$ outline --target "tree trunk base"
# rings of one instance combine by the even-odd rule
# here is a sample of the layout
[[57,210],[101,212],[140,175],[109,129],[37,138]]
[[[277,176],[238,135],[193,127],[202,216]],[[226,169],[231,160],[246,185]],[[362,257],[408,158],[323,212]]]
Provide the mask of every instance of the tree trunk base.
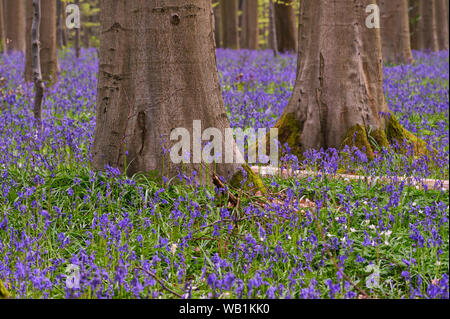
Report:
[[1,280],[0,278],[0,299],[5,299],[10,298],[10,295],[8,291],[5,286]]
[[[406,139],[406,145],[412,146],[415,157],[430,156],[430,151],[427,147],[427,143],[410,132],[402,126],[394,115],[387,115],[385,119],[386,125],[386,129],[375,129],[367,128],[362,125],[355,125],[350,128],[345,135],[339,148],[342,150],[345,146],[356,147],[365,153],[369,160],[374,160],[377,149],[386,148],[390,149],[396,145],[402,145]],[[291,150],[291,154],[296,156],[300,160],[304,159],[303,152],[305,151],[302,147],[300,143],[302,132],[301,122],[296,119],[294,113],[284,113],[275,126],[279,131],[278,135],[281,145],[287,144]],[[401,149],[395,148],[395,152],[406,153],[406,149]],[[432,152],[437,155],[437,151],[433,148]]]
[[[242,189],[240,188],[254,190],[262,192],[263,194],[267,194],[267,189],[262,180],[261,176],[253,171],[248,164],[243,164],[242,166],[243,172],[240,170],[234,175],[230,181],[230,185],[235,188]],[[246,176],[244,176],[243,170]]]

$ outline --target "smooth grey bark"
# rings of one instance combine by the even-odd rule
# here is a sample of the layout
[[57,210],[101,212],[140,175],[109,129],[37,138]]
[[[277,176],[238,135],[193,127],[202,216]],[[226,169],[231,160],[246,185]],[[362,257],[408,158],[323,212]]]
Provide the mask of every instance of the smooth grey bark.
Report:
[[[80,32],[81,25],[80,28],[76,28],[75,31],[75,54],[76,58],[78,58],[80,57],[80,53],[81,37],[81,30]],[[79,6],[80,3],[79,0],[75,0],[75,4]]]
[[40,34],[41,12],[41,0],[33,0],[33,19],[31,32],[32,46],[32,63],[33,77],[35,92],[34,105],[33,107],[34,117],[37,123],[39,130],[42,126],[42,106],[44,91],[44,83],[42,79],[41,67],[40,54]]
[[449,47],[449,39],[448,8],[445,0],[436,0],[436,13],[437,33],[439,50],[447,50]]
[[276,25],[275,20],[274,5],[273,0],[269,0],[269,36],[270,46],[272,50],[275,57],[279,56],[278,55],[278,46]]
[[258,38],[259,34],[258,17],[258,0],[246,0],[243,4],[242,20],[241,43],[241,48],[244,48],[254,50],[258,49],[259,45]]
[[0,52],[4,52],[3,51],[5,47],[5,27],[4,25],[3,0],[0,0]]
[[57,10],[57,40],[58,46],[60,49],[64,47],[63,34],[63,23],[65,23],[62,13],[63,9],[63,6],[61,0],[56,0]]
[[277,38],[278,52],[296,52],[298,44],[297,38],[298,32],[297,33],[296,19],[293,0],[278,0],[274,5],[275,24],[276,26]]
[[419,12],[421,17],[418,24],[418,48],[421,50],[425,50],[438,51],[439,47],[437,31],[436,16],[436,0],[419,0]]
[[223,47],[233,49],[239,49],[239,35],[238,12],[238,0],[220,0],[221,17],[223,37]]
[[221,48],[223,45],[223,36],[222,25],[221,16],[220,1],[218,0],[213,0],[213,2],[214,8],[213,6],[214,14],[214,22],[215,20],[214,27],[216,48]]
[[[40,64],[43,82],[53,83],[57,80],[59,68],[57,53],[57,13],[56,2],[53,0],[41,0],[40,6],[42,14],[40,16],[40,37]],[[31,28],[34,16],[34,7],[33,0],[26,0],[26,28],[25,79],[28,82],[33,81],[32,50]]]
[[13,51],[18,51],[25,52],[25,0],[4,0],[4,7],[5,27],[6,31],[5,35],[6,41],[6,51],[10,52]]
[[[174,128],[186,128],[193,137],[193,120],[201,120],[202,128],[217,127],[225,137],[224,130],[230,126],[221,93],[216,62],[213,26],[214,20],[211,0],[176,0],[168,1],[146,0],[100,0],[101,37],[100,56],[95,139],[92,152],[92,165],[98,169],[104,169],[107,164],[131,175],[140,172],[154,172],[166,176],[174,176],[177,168],[186,170],[187,174],[195,170],[200,173],[200,164],[174,164],[170,161],[168,153],[163,154],[163,147],[168,150],[178,141],[170,141],[170,134]],[[237,164],[217,164],[215,171],[226,178],[232,176],[238,169]]]
[[404,64],[408,64],[413,62],[411,47],[408,14],[408,0],[398,0],[394,1],[390,0],[378,0],[377,2],[380,8],[381,32],[383,60],[388,63]]
[[410,38],[411,46],[412,50],[419,50],[419,38],[418,33],[419,33],[418,29],[419,21],[421,17],[419,10],[419,0],[408,0],[409,10],[409,14],[410,34]]
[[380,129],[384,129],[386,124],[379,112],[389,112],[383,90],[383,74],[380,31],[375,28],[367,28],[365,24],[366,15],[365,8],[376,1],[365,0],[361,1],[343,0],[338,2],[329,0],[318,1],[314,0],[302,0],[300,4],[299,41],[298,61],[296,81],[291,98],[282,116],[276,125],[279,129],[279,139],[281,143],[288,142],[299,157],[307,149],[340,148],[348,133],[356,127]]

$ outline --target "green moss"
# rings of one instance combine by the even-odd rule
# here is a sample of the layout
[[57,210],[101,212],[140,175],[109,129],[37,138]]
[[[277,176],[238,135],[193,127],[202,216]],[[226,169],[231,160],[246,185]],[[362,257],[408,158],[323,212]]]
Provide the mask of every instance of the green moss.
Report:
[[366,128],[362,125],[358,124],[353,126],[347,131],[341,144],[341,148],[344,148],[346,145],[350,147],[354,146],[361,150],[361,151],[365,149],[365,152],[369,160],[373,160],[375,156],[371,145],[368,138]]
[[407,130],[400,124],[398,120],[394,115],[390,115],[388,119],[387,118],[386,134],[389,141],[392,144],[399,143],[397,144],[402,145],[405,140],[411,145],[413,146],[414,152],[416,156],[429,155],[429,151],[428,151],[426,142],[416,136]]
[[390,144],[386,134],[385,130],[381,129],[377,129],[370,133],[370,135],[376,142],[378,147],[381,148],[390,148]]
[[267,194],[267,189],[263,182],[261,177],[257,174],[253,172],[248,164],[243,164],[242,167],[245,171],[247,173],[247,177],[245,182],[243,186],[241,184],[244,178],[244,173],[240,170],[234,175],[230,181],[230,185],[234,187],[234,188],[255,189],[260,191],[264,194]]
[[10,298],[10,295],[8,291],[3,283],[1,279],[0,280],[0,299],[3,299]]
[[286,142],[291,149],[293,155],[297,156],[299,160],[303,159],[303,151],[301,145],[301,137],[303,126],[297,119],[294,113],[284,113],[274,127],[278,129],[278,139],[283,146]]

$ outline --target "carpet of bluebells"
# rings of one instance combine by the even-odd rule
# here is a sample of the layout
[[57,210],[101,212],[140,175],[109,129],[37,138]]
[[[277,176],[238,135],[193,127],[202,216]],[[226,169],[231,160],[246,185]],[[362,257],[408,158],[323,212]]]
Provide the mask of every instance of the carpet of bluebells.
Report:
[[[32,112],[32,87],[22,79],[24,58],[20,54],[0,55],[0,278],[15,298],[449,298],[449,194],[438,181],[449,179],[449,53],[415,53],[415,64],[385,67],[384,87],[390,109],[405,127],[437,150],[426,156],[414,156],[413,151],[403,144],[403,152],[378,148],[376,158],[369,162],[363,152],[356,149],[308,151],[300,162],[287,151],[283,157],[284,164],[294,168],[314,170],[318,176],[306,178],[264,178],[271,195],[265,203],[256,195],[229,188],[240,200],[239,205],[230,205],[227,191],[213,186],[201,187],[185,176],[178,177],[184,183],[158,182],[138,175],[130,179],[111,167],[100,173],[91,171],[89,157],[95,126],[96,80],[98,65],[95,50],[85,50],[78,60],[69,50],[60,53],[60,80],[46,92],[43,132],[36,135]],[[233,127],[273,127],[288,102],[295,79],[296,59],[292,54],[274,58],[271,52],[233,51],[219,50],[217,54],[224,99]],[[339,170],[367,176],[412,176],[414,181],[370,182],[328,178]],[[419,187],[423,178],[437,179],[435,187]]]

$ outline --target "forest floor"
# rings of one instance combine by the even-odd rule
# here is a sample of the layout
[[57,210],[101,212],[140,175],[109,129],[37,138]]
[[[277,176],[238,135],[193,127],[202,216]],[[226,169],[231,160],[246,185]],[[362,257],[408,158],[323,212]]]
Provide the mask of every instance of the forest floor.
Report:
[[[161,183],[139,176],[128,178],[112,168],[100,174],[90,170],[89,152],[94,138],[97,61],[95,50],[85,50],[79,60],[69,51],[60,52],[61,79],[46,93],[43,133],[36,137],[33,123],[31,86],[23,82],[23,55],[0,55],[0,278],[14,298],[345,298],[449,298],[449,191],[438,182],[449,180],[449,52],[427,54],[415,52],[415,64],[408,66],[390,66],[385,68],[384,88],[390,109],[405,127],[437,150],[426,157],[415,156],[413,150],[400,147],[402,152],[378,148],[376,159],[369,161],[358,149],[310,151],[301,162],[286,153],[281,162],[286,169],[314,172],[308,176],[267,176],[263,178],[270,191],[267,197],[239,189],[218,189],[213,186],[201,187],[179,175],[181,183],[169,182]],[[217,54],[224,99],[233,128],[270,128],[274,125],[287,103],[295,80],[296,61],[294,55],[281,55],[275,59],[270,52],[218,50]],[[381,183],[367,180],[327,178],[338,173],[368,177],[387,176],[407,177],[403,182],[390,177]],[[421,183],[424,179],[438,180],[434,186]]]

